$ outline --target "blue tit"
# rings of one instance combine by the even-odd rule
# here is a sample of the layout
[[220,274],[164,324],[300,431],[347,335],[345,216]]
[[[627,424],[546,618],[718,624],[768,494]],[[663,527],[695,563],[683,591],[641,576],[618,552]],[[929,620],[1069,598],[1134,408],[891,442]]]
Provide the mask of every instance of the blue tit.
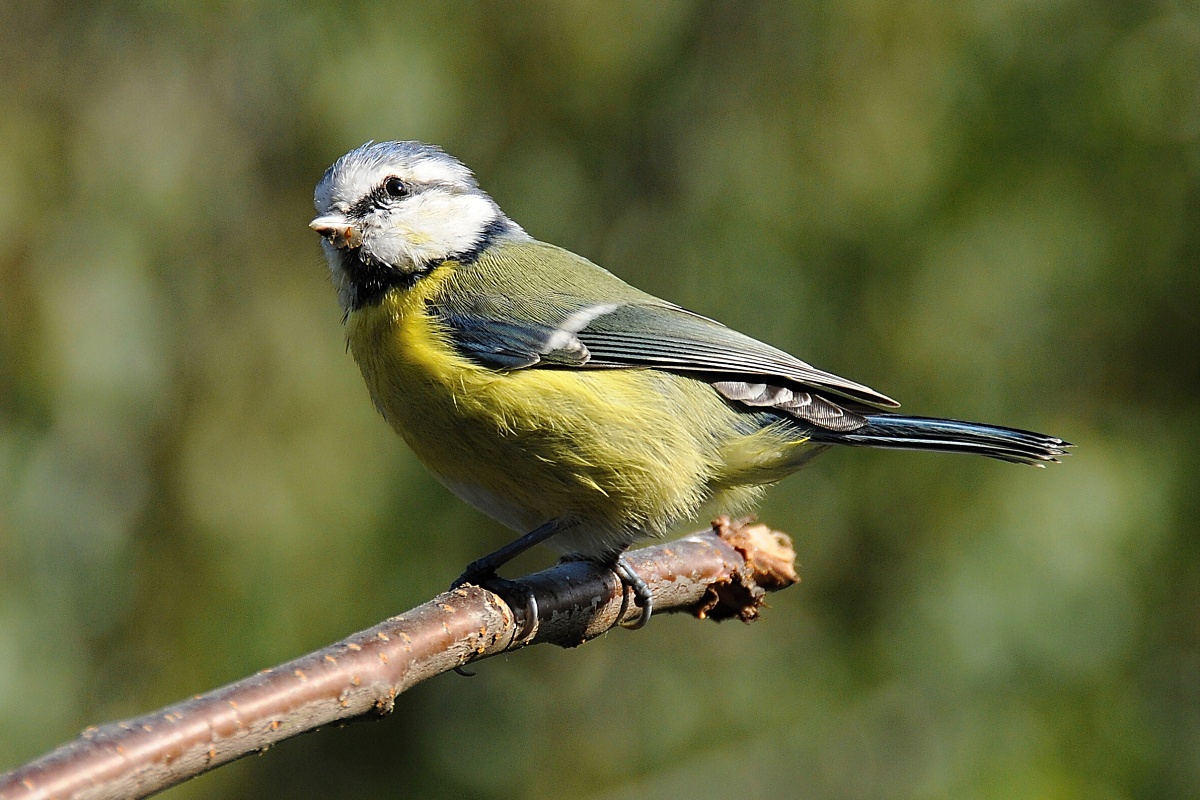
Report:
[[566,555],[610,566],[633,591],[644,621],[650,614],[650,589],[623,561],[624,550],[641,537],[657,536],[704,511],[735,513],[750,508],[766,489],[833,445],[955,452],[1035,465],[1056,461],[1070,445],[1057,437],[994,425],[896,414],[896,401],[862,384],[825,372],[760,341],[633,287],[579,255],[534,239],[500,210],[463,164],[436,147],[412,141],[369,143],[346,154],[328,169],[315,190],[315,220],[345,319],[347,342],[377,409],[432,473],[461,499],[524,535],[507,546],[472,563],[455,584],[493,580],[497,567],[542,541]]

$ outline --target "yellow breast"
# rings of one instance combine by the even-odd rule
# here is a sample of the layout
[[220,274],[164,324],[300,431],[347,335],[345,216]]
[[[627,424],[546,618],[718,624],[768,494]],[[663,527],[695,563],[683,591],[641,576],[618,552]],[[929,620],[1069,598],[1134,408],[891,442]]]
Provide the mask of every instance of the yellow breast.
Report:
[[[627,547],[632,534],[660,533],[681,519],[692,516],[714,492],[738,493],[729,479],[728,453],[746,448],[747,436],[733,437],[738,413],[702,382],[654,370],[531,369],[503,371],[486,368],[461,356],[451,345],[447,331],[424,309],[456,266],[446,263],[408,290],[394,290],[378,305],[355,312],[348,321],[349,346],[378,408],[426,466],[460,496],[514,528],[525,532],[553,518],[577,522],[580,533],[560,543],[564,549],[589,551],[611,546],[614,537]],[[746,499],[757,492],[741,487]],[[751,460],[762,461],[757,450]]]

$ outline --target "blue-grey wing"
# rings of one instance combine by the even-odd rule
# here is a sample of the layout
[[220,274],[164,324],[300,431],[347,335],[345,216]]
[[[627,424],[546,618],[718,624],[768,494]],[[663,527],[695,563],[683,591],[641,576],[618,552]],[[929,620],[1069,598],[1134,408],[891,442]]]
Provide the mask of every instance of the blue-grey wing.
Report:
[[430,309],[448,327],[460,353],[488,367],[510,370],[538,367],[597,368],[650,368],[686,373],[705,379],[724,397],[750,407],[774,409],[832,430],[852,430],[866,423],[862,416],[815,392],[825,392],[867,405],[896,406],[897,402],[865,386],[818,369],[781,351],[714,321],[665,303],[627,302],[587,304],[570,297],[542,297],[535,303],[499,297],[482,297],[449,309]]
[[584,366],[588,359],[587,351],[575,338],[559,337],[567,340],[553,344],[557,328],[552,326],[528,321],[519,322],[459,314],[448,314],[439,319],[453,330],[456,347],[464,355],[487,366],[499,369],[521,369],[546,364],[565,366]]
[[816,368],[787,353],[707,318],[670,305],[627,304],[596,318],[578,332],[577,337],[591,354],[590,364],[594,366],[648,366],[657,368],[710,374],[714,380],[756,378],[768,385],[823,391],[870,405],[896,407],[898,403],[868,387]]
[[540,366],[583,367],[590,365],[591,354],[578,337],[578,331],[599,316],[613,310],[618,304],[590,304],[565,296],[546,296],[538,300],[518,302],[510,298],[485,296],[456,304],[453,308],[431,307],[431,314],[450,330],[452,340],[462,354],[486,366],[499,369],[520,369]]

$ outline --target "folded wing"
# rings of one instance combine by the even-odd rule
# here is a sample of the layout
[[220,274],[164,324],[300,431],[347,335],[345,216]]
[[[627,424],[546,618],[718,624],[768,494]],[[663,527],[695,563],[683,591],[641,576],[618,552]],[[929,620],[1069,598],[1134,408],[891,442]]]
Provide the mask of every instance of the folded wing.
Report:
[[848,399],[852,406],[896,407],[899,403],[865,386],[816,368],[784,352],[709,319],[669,304],[641,301],[586,304],[566,295],[542,295],[537,301],[520,303],[504,297],[477,297],[466,307],[431,310],[448,328],[461,353],[491,368],[510,369],[542,367],[575,368],[650,368],[683,373],[709,381],[722,396],[750,407],[775,409],[829,430],[848,431],[865,425],[865,417],[822,394]]

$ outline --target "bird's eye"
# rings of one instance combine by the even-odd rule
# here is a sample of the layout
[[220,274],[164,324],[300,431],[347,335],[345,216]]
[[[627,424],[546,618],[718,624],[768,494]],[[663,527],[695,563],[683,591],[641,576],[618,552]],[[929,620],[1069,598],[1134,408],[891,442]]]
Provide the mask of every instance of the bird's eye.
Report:
[[389,197],[396,199],[402,198],[408,194],[408,190],[406,186],[398,177],[393,176],[386,179],[383,184],[384,190]]

